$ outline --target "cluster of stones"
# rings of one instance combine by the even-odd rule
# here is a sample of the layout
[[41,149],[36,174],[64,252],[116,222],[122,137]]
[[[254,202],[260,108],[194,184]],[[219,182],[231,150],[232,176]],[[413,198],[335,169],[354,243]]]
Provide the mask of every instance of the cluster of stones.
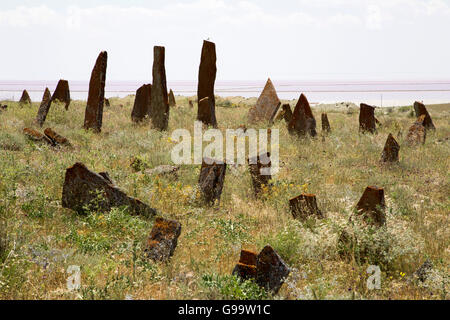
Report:
[[24,128],[23,131],[24,135],[34,142],[43,143],[47,144],[53,147],[72,147],[71,143],[67,139],[60,135],[50,128],[45,129],[43,134],[31,128]]

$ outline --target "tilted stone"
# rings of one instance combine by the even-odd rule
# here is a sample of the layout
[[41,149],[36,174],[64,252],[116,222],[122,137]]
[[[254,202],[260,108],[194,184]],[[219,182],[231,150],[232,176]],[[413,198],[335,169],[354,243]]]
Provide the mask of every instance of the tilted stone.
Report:
[[[271,179],[270,169],[271,169],[270,153],[267,152],[259,155],[259,156],[248,159],[249,166],[249,170],[251,175],[253,188],[255,197],[257,197],[260,195],[263,186],[269,186],[269,182]],[[263,172],[268,170],[270,172]]]
[[329,121],[326,113],[322,113],[321,115],[322,129],[323,132],[327,132],[327,133],[331,132],[331,129]]
[[64,137],[58,134],[50,128],[46,128],[44,131],[44,134],[54,142],[52,143],[63,146],[71,147],[71,143]]
[[98,133],[101,132],[103,114],[104,100],[104,94],[106,78],[107,62],[107,51],[102,51],[99,55],[97,59],[90,78],[89,87],[88,99],[86,108],[85,112],[84,127],[86,129],[91,129]]
[[143,84],[136,92],[134,104],[131,115],[133,122],[139,122],[143,120],[147,116],[149,116],[150,112],[151,100],[152,84]]
[[312,216],[315,216],[319,218],[324,218],[322,213],[317,206],[316,195],[312,194],[302,194],[299,196],[294,198],[289,201],[290,207],[291,212],[294,218],[297,219],[304,220]]
[[426,138],[426,129],[424,125],[423,125],[425,117],[425,115],[421,115],[409,129],[409,130],[406,137],[406,142],[408,145],[425,144]]
[[[217,126],[215,111],[215,102],[214,87],[216,76],[217,69],[216,66],[216,52],[215,43],[205,40],[202,47],[201,58],[199,69],[198,79],[197,100],[199,103],[199,107],[197,119],[203,122],[208,125]],[[209,99],[209,109],[208,118],[203,118],[203,115],[200,115],[200,101],[207,96]]]
[[172,220],[167,220],[158,216],[155,220],[155,223],[149,236],[147,240],[146,245],[144,250],[146,257],[155,261],[167,261],[173,254],[177,245],[177,240],[181,233],[181,225],[179,222]]
[[267,290],[271,290],[275,294],[279,291],[284,281],[288,276],[290,272],[290,269],[287,265],[274,249],[271,246],[267,245],[259,254],[257,258],[257,262],[256,266],[257,270],[257,275],[256,280],[259,285]]
[[256,265],[257,263],[257,253],[247,250],[241,250],[240,259],[235,267],[232,272],[232,274],[237,276],[244,280],[256,279],[257,273]]
[[281,104],[276,92],[275,88],[272,82],[269,77],[266,83],[264,88],[257,101],[255,106],[250,109],[248,115],[248,119],[250,123],[254,123],[260,121],[268,121],[272,122]]
[[382,161],[385,162],[398,162],[399,160],[399,153],[400,147],[396,140],[394,138],[392,134],[390,133],[385,144],[382,154]]
[[359,128],[361,132],[366,132],[375,133],[376,131],[376,125],[374,113],[375,107],[363,103],[360,105],[359,124]]
[[169,119],[169,104],[168,99],[166,78],[165,65],[165,48],[161,46],[154,46],[154,56],[152,73],[153,81],[151,91],[150,119],[154,128],[161,131],[167,130]]
[[226,169],[226,163],[220,162],[216,160],[207,158],[203,158],[199,179],[199,187],[203,198],[207,203],[212,204],[216,201],[220,201],[222,191],[225,177]]
[[42,142],[47,144],[51,146],[53,146],[55,145],[52,140],[48,138],[48,137],[33,129],[29,128],[24,128],[23,131],[24,134],[31,140],[35,142]]
[[198,102],[198,109],[197,120],[202,121],[204,124],[214,126],[212,127],[217,127],[217,125],[214,114],[213,110],[211,108],[209,97],[205,97]]
[[20,104],[31,104],[32,102],[30,97],[27,91],[28,90],[23,90],[22,96],[21,97],[19,101]]
[[168,97],[169,101],[169,106],[172,107],[176,106],[176,102],[173,91],[171,90],[173,89],[170,89]]
[[52,101],[58,100],[59,101],[65,103],[65,109],[68,110],[71,100],[70,95],[69,84],[67,80],[60,79],[58,83],[56,88],[51,98]]
[[44,122],[45,122],[47,115],[51,105],[51,94],[48,88],[46,88],[40,105],[36,119],[37,124],[42,127]]
[[305,95],[301,94],[293,113],[292,118],[288,125],[289,132],[292,134],[296,134],[300,136],[304,136],[308,134],[313,137],[317,136],[316,127],[316,122],[311,109],[308,101]]
[[423,124],[426,129],[430,129],[434,130],[436,128],[435,127],[431,118],[424,104],[416,101],[414,104],[414,108],[416,117],[418,118],[423,115],[425,116],[423,122]]
[[361,198],[357,204],[356,207],[358,214],[362,214],[366,220],[378,226],[381,226],[385,224],[386,217],[385,216],[385,206],[384,189],[373,186],[368,186],[365,190]]

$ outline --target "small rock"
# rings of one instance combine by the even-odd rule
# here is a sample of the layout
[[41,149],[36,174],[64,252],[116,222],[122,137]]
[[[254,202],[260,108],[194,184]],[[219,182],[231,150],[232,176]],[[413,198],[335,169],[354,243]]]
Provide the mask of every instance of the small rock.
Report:
[[155,261],[167,261],[173,254],[177,245],[177,240],[180,235],[181,231],[181,225],[178,221],[168,220],[160,217],[156,217],[155,223],[151,232],[147,240],[146,246],[144,250],[146,257],[151,259]]
[[290,209],[294,219],[299,219],[304,220],[311,216],[316,216],[319,218],[323,218],[323,214],[318,208],[316,199],[316,195],[312,194],[302,194],[295,198],[294,198],[289,201],[290,205]]

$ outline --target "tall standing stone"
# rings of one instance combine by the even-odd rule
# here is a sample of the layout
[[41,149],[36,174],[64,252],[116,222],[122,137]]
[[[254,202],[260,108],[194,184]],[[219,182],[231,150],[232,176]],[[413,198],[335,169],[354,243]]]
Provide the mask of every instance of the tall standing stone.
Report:
[[385,162],[398,162],[399,160],[399,153],[400,147],[396,140],[394,138],[392,134],[390,133],[385,144],[382,154],[382,161]]
[[139,122],[143,120],[147,116],[149,116],[150,112],[151,100],[152,84],[145,84],[137,89],[134,104],[131,115],[133,122]]
[[316,122],[311,109],[308,101],[305,95],[301,94],[293,113],[292,118],[288,126],[289,131],[292,135],[294,133],[300,136],[304,136],[308,134],[313,137],[317,136],[316,127]]
[[272,121],[279,108],[281,103],[278,97],[274,86],[272,82],[269,77],[266,83],[264,88],[257,101],[255,106],[250,109],[248,115],[248,119],[250,123],[254,123],[260,121]]
[[23,90],[22,95],[19,101],[20,104],[31,104],[32,102],[30,97],[27,91],[28,90]]
[[212,204],[216,201],[220,200],[224,182],[226,170],[226,163],[220,162],[216,160],[207,158],[203,158],[199,179],[199,184],[200,190],[204,199],[207,204]]
[[425,116],[424,119],[423,124],[426,129],[430,129],[435,130],[435,127],[432,121],[431,117],[428,112],[424,104],[416,101],[414,104],[414,106],[415,114],[417,118],[423,115]]
[[360,132],[366,132],[375,133],[376,131],[376,124],[375,117],[374,113],[375,107],[362,103],[360,106],[359,122],[359,126]]
[[329,121],[327,115],[327,113],[322,113],[321,116],[322,127],[322,131],[327,133],[331,132],[331,129]]
[[215,111],[215,106],[214,85],[216,77],[217,68],[216,67],[216,52],[215,43],[204,40],[201,55],[201,59],[199,68],[197,97],[199,102],[204,98],[208,97],[210,119],[200,119],[200,113],[197,118],[201,121],[208,125],[217,126]]
[[367,187],[359,201],[356,206],[358,213],[363,215],[365,219],[374,224],[378,226],[381,226],[385,224],[386,217],[385,216],[385,204],[384,189],[373,186]]
[[151,92],[150,118],[154,128],[160,130],[160,131],[167,130],[169,118],[169,106],[167,90],[165,66],[165,48],[161,46],[154,46],[154,56],[152,74],[153,80]]
[[176,102],[173,91],[171,90],[173,89],[170,89],[168,97],[169,101],[169,105],[170,107],[174,107],[176,106]]
[[103,112],[104,102],[104,94],[106,78],[107,62],[107,51],[102,51],[99,55],[97,59],[90,78],[88,99],[85,113],[84,126],[85,129],[91,129],[98,133],[101,132]]
[[70,95],[69,84],[67,80],[60,79],[58,83],[56,88],[51,98],[52,101],[58,100],[65,103],[65,109],[68,110],[71,100]]
[[49,110],[51,105],[51,94],[48,88],[46,88],[39,108],[36,120],[37,124],[42,127],[46,119]]

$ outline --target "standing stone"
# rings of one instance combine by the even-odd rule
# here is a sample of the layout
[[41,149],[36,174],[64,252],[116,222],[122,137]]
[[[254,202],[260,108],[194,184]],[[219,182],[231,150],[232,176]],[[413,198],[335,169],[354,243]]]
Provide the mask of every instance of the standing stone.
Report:
[[139,122],[143,120],[147,116],[149,116],[150,112],[151,100],[152,84],[143,84],[136,92],[134,104],[131,115],[133,122]]
[[384,149],[382,153],[382,161],[385,162],[398,162],[399,160],[399,153],[400,147],[396,140],[394,138],[392,134],[390,133],[385,144]]
[[168,98],[169,100],[169,105],[170,107],[174,107],[176,106],[176,102],[173,91],[171,90],[173,89],[170,89]]
[[423,123],[423,124],[426,129],[430,129],[435,130],[435,127],[432,121],[431,117],[428,112],[424,104],[416,101],[414,104],[414,108],[416,117],[418,118],[423,115],[425,116]]
[[28,90],[23,90],[22,96],[21,97],[19,101],[20,104],[32,104],[31,98],[30,97],[27,91]]
[[244,280],[256,279],[257,274],[257,270],[256,266],[257,262],[257,254],[254,252],[246,250],[241,250],[240,259],[235,267],[232,272],[232,274],[237,276]]
[[52,141],[55,145],[59,145],[64,146],[71,147],[71,143],[68,140],[68,139],[58,134],[50,128],[46,128],[44,131],[44,133],[48,138],[52,140]]
[[249,123],[255,123],[261,121],[267,121],[272,122],[273,119],[279,108],[281,103],[278,97],[274,86],[272,82],[269,77],[266,83],[264,88],[257,101],[255,106],[250,109],[248,115],[248,119]]
[[106,107],[110,107],[110,103],[109,99],[105,98],[105,105]]
[[48,138],[48,137],[33,129],[29,128],[24,128],[23,131],[24,134],[31,140],[35,142],[39,142],[39,143],[43,142],[51,146],[55,146],[55,145],[52,140]]
[[65,109],[68,110],[71,100],[70,95],[69,84],[67,80],[60,79],[58,83],[56,88],[51,98],[52,101],[58,100],[65,103]]
[[205,202],[209,204],[213,204],[216,200],[220,201],[222,191],[225,177],[226,169],[226,163],[220,162],[216,160],[207,158],[203,158],[199,179],[199,187]]
[[293,116],[291,108],[289,104],[284,104],[282,105],[283,117],[284,119],[287,124],[292,120],[292,116]]
[[[217,126],[215,111],[215,106],[214,85],[216,77],[216,52],[215,43],[204,40],[201,55],[201,59],[199,69],[198,80],[197,101],[199,101],[199,107],[197,119],[203,122],[208,125]],[[209,119],[203,119],[203,115],[200,114],[200,100],[207,97],[208,97],[209,107]]]
[[356,207],[358,214],[362,214],[366,220],[378,226],[381,226],[385,224],[386,217],[385,216],[385,206],[384,189],[373,186],[367,187],[358,203],[357,203]]
[[297,197],[290,200],[290,209],[294,219],[298,219],[305,220],[311,216],[316,216],[319,218],[323,218],[323,214],[318,208],[316,199],[316,195],[312,194],[302,194]]
[[212,111],[209,97],[206,97],[198,101],[198,109],[197,120],[202,121],[204,124],[213,126],[216,129],[217,125],[213,110]]
[[177,245],[177,240],[181,233],[181,225],[179,222],[172,220],[167,220],[158,216],[155,220],[155,223],[149,236],[147,240],[146,245],[144,250],[146,257],[151,259],[155,261],[168,261],[173,254]]
[[104,102],[104,93],[106,77],[107,63],[107,51],[102,51],[99,55],[97,59],[90,78],[88,99],[85,113],[84,126],[85,130],[91,129],[98,133],[101,132],[103,112]]
[[248,159],[249,166],[249,170],[251,175],[252,183],[255,197],[258,197],[262,190],[263,185],[268,186],[271,179],[270,171],[268,172],[261,172],[264,170],[270,170],[271,168],[270,153],[268,152],[255,157]]
[[194,108],[193,102],[194,101],[190,100],[188,102],[190,108]]
[[301,94],[293,113],[291,121],[289,122],[288,129],[291,134],[295,133],[300,136],[304,136],[308,134],[313,137],[317,136],[316,129],[316,122],[311,110],[309,103],[305,95]]
[[153,68],[152,72],[153,80],[151,91],[150,119],[154,128],[161,131],[167,130],[169,118],[169,106],[167,90],[165,67],[165,48],[161,46],[154,46],[154,53]]
[[409,129],[408,133],[406,137],[406,141],[408,145],[425,144],[426,138],[426,129],[424,125],[423,124],[425,119],[425,115],[421,115]]
[[375,107],[362,103],[360,106],[359,122],[359,126],[360,132],[366,132],[375,133],[376,131],[376,123],[374,113]]
[[267,290],[271,290],[275,294],[279,291],[284,281],[290,273],[290,269],[283,260],[278,254],[271,246],[267,245],[259,254],[257,258],[256,269],[257,267],[257,275],[256,280],[259,285]]
[[51,105],[51,94],[48,88],[46,88],[39,108],[37,116],[36,121],[40,127],[42,127],[44,122],[45,122],[47,115]]
[[331,132],[331,129],[329,121],[326,113],[322,113],[321,116],[322,127],[322,131],[327,133]]
[[62,206],[76,211],[80,213],[84,213],[88,210],[96,210],[109,211],[114,207],[128,206],[131,212],[137,215],[152,216],[156,214],[156,211],[137,199],[130,197],[116,186],[112,184],[110,179],[106,179],[101,175],[88,170],[84,164],[80,163],[76,163],[66,170],[62,194]]

